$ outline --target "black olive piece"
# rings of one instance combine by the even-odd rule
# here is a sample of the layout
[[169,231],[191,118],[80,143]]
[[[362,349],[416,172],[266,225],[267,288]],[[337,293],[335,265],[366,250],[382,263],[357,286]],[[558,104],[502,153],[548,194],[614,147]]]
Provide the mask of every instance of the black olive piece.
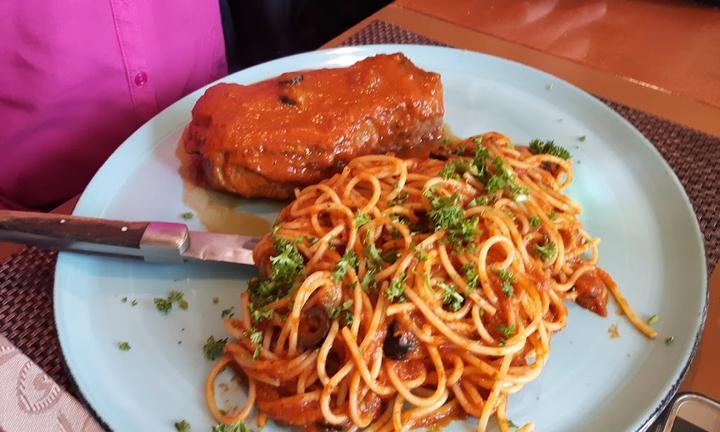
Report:
[[303,81],[304,77],[303,75],[297,75],[289,79],[281,80],[279,82],[280,86],[288,86],[297,84]]
[[297,101],[296,101],[288,96],[286,95],[281,95],[280,97],[280,101],[284,104],[288,105],[293,106],[297,105]]
[[299,324],[299,336],[298,341],[301,347],[305,349],[310,349],[319,346],[325,338],[329,330],[330,325],[330,321],[325,309],[320,306],[313,306],[304,312]]
[[414,346],[414,340],[411,334],[398,328],[398,320],[393,320],[388,326],[387,334],[383,344],[383,351],[386,357],[396,360],[403,360],[407,354]]

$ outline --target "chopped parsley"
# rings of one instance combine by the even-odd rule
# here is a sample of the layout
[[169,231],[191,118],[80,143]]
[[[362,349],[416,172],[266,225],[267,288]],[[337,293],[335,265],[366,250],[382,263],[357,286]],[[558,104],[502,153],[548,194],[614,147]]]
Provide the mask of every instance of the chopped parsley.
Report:
[[586,135],[580,135],[582,136],[578,136],[577,139],[578,141],[583,142],[587,139]]
[[512,272],[505,269],[500,269],[497,273],[498,278],[501,280],[502,284],[501,289],[504,294],[509,297],[513,297],[514,291],[512,285],[515,281],[514,275]]
[[271,319],[273,315],[273,310],[262,311],[264,310],[259,310],[255,307],[254,303],[250,302],[248,306],[252,322],[256,324],[261,322],[267,320]]
[[121,342],[117,344],[119,350],[124,351],[128,351],[132,348],[131,347],[128,342]]
[[442,296],[443,300],[443,304],[450,310],[454,312],[459,310],[462,306],[464,302],[464,297],[458,293],[454,285],[450,284],[441,281],[437,284],[443,291]]
[[192,212],[185,212],[180,215],[180,217],[184,220],[189,220],[193,219],[194,215]]
[[552,241],[547,241],[544,245],[540,246],[539,244],[534,244],[533,249],[536,253],[544,262],[548,262],[552,260],[555,256],[557,252],[556,244]]
[[489,201],[488,197],[486,196],[480,196],[472,199],[468,204],[468,208],[471,208],[479,206],[484,206],[488,205]]
[[478,288],[479,284],[479,277],[476,266],[471,263],[467,263],[462,268],[462,272],[463,272],[469,289],[474,289]]
[[211,335],[207,340],[203,347],[203,352],[205,357],[210,360],[215,360],[223,354],[225,346],[227,342],[227,338],[217,340]]
[[180,420],[182,421],[175,422],[174,424],[176,431],[181,432],[189,432],[191,431],[191,427],[189,423],[185,420]]
[[248,283],[248,290],[251,302],[255,303],[255,307],[262,307],[286,295],[292,287],[298,277],[302,273],[304,266],[304,259],[298,250],[296,244],[285,239],[275,237],[273,244],[274,251],[276,255],[270,259],[271,270],[271,274],[270,278],[252,278]]
[[554,143],[554,140],[547,140],[543,141],[538,139],[532,139],[529,144],[529,149],[531,153],[536,154],[549,154],[565,160],[570,159],[571,155],[568,150]]
[[244,336],[246,336],[255,348],[253,354],[253,359],[259,358],[262,349],[263,333],[259,330],[253,327],[251,327],[244,332]]
[[225,319],[226,318],[231,318],[234,316],[234,312],[233,311],[234,307],[230,306],[232,307],[225,309],[221,311],[221,318]]
[[166,314],[170,311],[172,307],[172,303],[170,300],[163,298],[154,298],[154,303],[156,307],[159,311],[164,313]]
[[330,315],[330,319],[334,321],[338,320],[342,320],[343,326],[351,326],[353,322],[354,318],[353,314],[350,310],[353,304],[353,300],[349,299],[340,305],[336,307],[331,311]]
[[665,338],[664,342],[666,346],[670,346],[674,341],[675,340],[674,336],[669,336]]
[[528,218],[530,225],[537,229],[538,227],[539,229],[541,225],[541,221],[539,217],[537,216],[532,216]]
[[372,218],[369,214],[365,213],[360,213],[355,216],[354,221],[357,228],[359,228],[372,220]]
[[415,244],[411,245],[411,249],[415,254],[420,261],[426,261],[429,257],[427,252],[424,248],[413,245]]
[[[184,294],[179,291],[171,290],[167,298],[163,298],[157,297],[153,299],[155,305],[158,310],[166,314],[172,309],[173,303],[178,303],[178,305],[181,309],[186,310],[188,309],[188,302],[184,298]],[[138,303],[134,303],[133,306],[136,304]]]
[[370,293],[370,292],[375,290],[376,286],[376,282],[375,277],[376,269],[370,269],[366,271],[366,272],[361,281],[361,287],[366,293]]
[[497,327],[498,332],[506,339],[513,335],[515,333],[515,329],[514,326],[507,326],[500,324]]
[[495,194],[502,191],[508,192],[509,196],[516,200],[520,200],[528,194],[527,189],[518,185],[515,181],[515,179],[510,170],[506,168],[501,158],[495,157],[493,161],[494,173],[486,182],[485,185],[486,190],[491,194]]
[[398,205],[402,204],[406,201],[410,194],[406,191],[401,191],[396,197],[388,201],[388,205]]
[[374,270],[380,269],[382,266],[383,259],[379,251],[373,242],[367,247],[366,247],[364,251],[365,255],[368,259],[368,267]]
[[219,302],[219,298],[217,297],[213,297],[212,302],[214,304],[218,304]]
[[652,326],[652,325],[656,324],[659,320],[659,316],[657,314],[653,314],[652,316],[647,319],[647,324]]
[[137,303],[139,303],[137,299],[133,299],[131,302],[131,306],[135,306],[139,304]]
[[350,250],[343,255],[337,264],[335,272],[333,274],[334,279],[338,281],[342,280],[350,267],[357,272],[358,260],[357,256],[354,251]]
[[508,419],[506,419],[507,425],[510,428],[514,428],[516,429],[520,427],[514,423],[512,420]]
[[446,180],[453,179],[460,179],[463,174],[468,171],[472,172],[472,166],[470,161],[466,159],[462,158],[457,158],[447,162],[440,172],[439,176]]
[[128,299],[127,297],[123,297],[121,300],[122,303],[127,303]]
[[407,273],[402,273],[398,278],[393,279],[391,283],[386,290],[386,296],[390,302],[401,301],[405,300],[404,292],[405,288],[405,281],[407,277]]
[[434,225],[435,230],[445,230],[448,236],[448,240],[455,246],[467,246],[478,232],[477,227],[479,220],[477,216],[467,219],[460,204],[460,199],[456,194],[448,197],[437,197],[427,192],[426,197],[430,202],[432,209],[428,214],[429,219]]
[[237,423],[233,425],[228,425],[218,424],[212,427],[212,432],[255,432],[254,430],[248,427],[242,422]]

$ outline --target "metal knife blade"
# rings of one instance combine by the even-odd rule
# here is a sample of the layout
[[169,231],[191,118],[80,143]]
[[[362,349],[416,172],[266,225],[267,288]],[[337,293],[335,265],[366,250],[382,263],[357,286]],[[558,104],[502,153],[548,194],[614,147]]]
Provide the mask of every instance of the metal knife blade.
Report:
[[0,210],[0,240],[72,251],[139,257],[151,262],[181,262],[188,260],[215,261],[253,265],[252,251],[260,238],[247,236],[190,231],[185,224],[164,222],[136,222],[112,220],[65,215]]
[[253,249],[260,239],[257,237],[252,237],[236,235],[222,234],[204,232],[190,231],[188,248],[182,254],[183,258],[189,259],[209,261],[215,261],[253,265]]

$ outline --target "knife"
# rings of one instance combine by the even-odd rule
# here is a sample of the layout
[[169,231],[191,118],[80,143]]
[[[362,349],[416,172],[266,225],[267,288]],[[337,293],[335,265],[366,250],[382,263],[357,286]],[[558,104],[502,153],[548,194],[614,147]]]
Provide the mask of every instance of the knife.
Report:
[[64,250],[126,256],[140,257],[149,262],[177,263],[189,260],[214,261],[254,265],[252,252],[260,238],[256,237],[191,231],[183,223],[123,221],[64,215],[4,210],[0,210],[0,241],[4,241]]

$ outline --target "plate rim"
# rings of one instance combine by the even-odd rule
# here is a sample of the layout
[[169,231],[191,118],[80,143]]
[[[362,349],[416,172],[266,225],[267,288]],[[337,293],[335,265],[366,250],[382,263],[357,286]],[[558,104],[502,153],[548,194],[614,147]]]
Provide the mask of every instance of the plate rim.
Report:
[[[114,150],[92,177],[82,193],[73,211],[73,215],[89,216],[90,196],[93,189],[98,187],[99,180],[109,168],[129,148],[126,144],[178,104],[193,94],[225,80],[234,75],[265,68],[273,62],[288,61],[309,55],[322,55],[329,59],[336,55],[355,53],[364,54],[368,56],[381,52],[394,51],[403,52],[405,48],[423,51],[450,51],[465,55],[485,57],[498,61],[510,63],[517,67],[528,70],[543,78],[562,83],[568,86],[588,103],[608,114],[623,125],[659,159],[661,165],[681,192],[681,197],[693,216],[691,223],[695,241],[699,247],[701,266],[704,270],[700,275],[704,293],[702,310],[692,346],[685,356],[684,366],[660,402],[646,419],[642,422],[636,431],[646,431],[660,416],[678,390],[681,383],[686,376],[696,356],[705,328],[709,302],[709,283],[707,269],[707,254],[704,242],[704,235],[701,230],[695,209],[685,189],[677,175],[657,147],[648,139],[629,121],[594,95],[570,82],[542,70],[517,61],[473,50],[451,47],[416,44],[369,44],[321,49],[275,58],[226,75],[186,94],[153,116],[135,130]],[[71,364],[66,353],[68,341],[61,335],[61,320],[59,316],[59,292],[56,288],[63,261],[69,252],[60,252],[56,262],[53,281],[53,313],[62,359],[66,370],[70,372],[75,387],[94,415],[103,425],[107,425],[106,419],[96,410],[75,378],[77,365]]]

